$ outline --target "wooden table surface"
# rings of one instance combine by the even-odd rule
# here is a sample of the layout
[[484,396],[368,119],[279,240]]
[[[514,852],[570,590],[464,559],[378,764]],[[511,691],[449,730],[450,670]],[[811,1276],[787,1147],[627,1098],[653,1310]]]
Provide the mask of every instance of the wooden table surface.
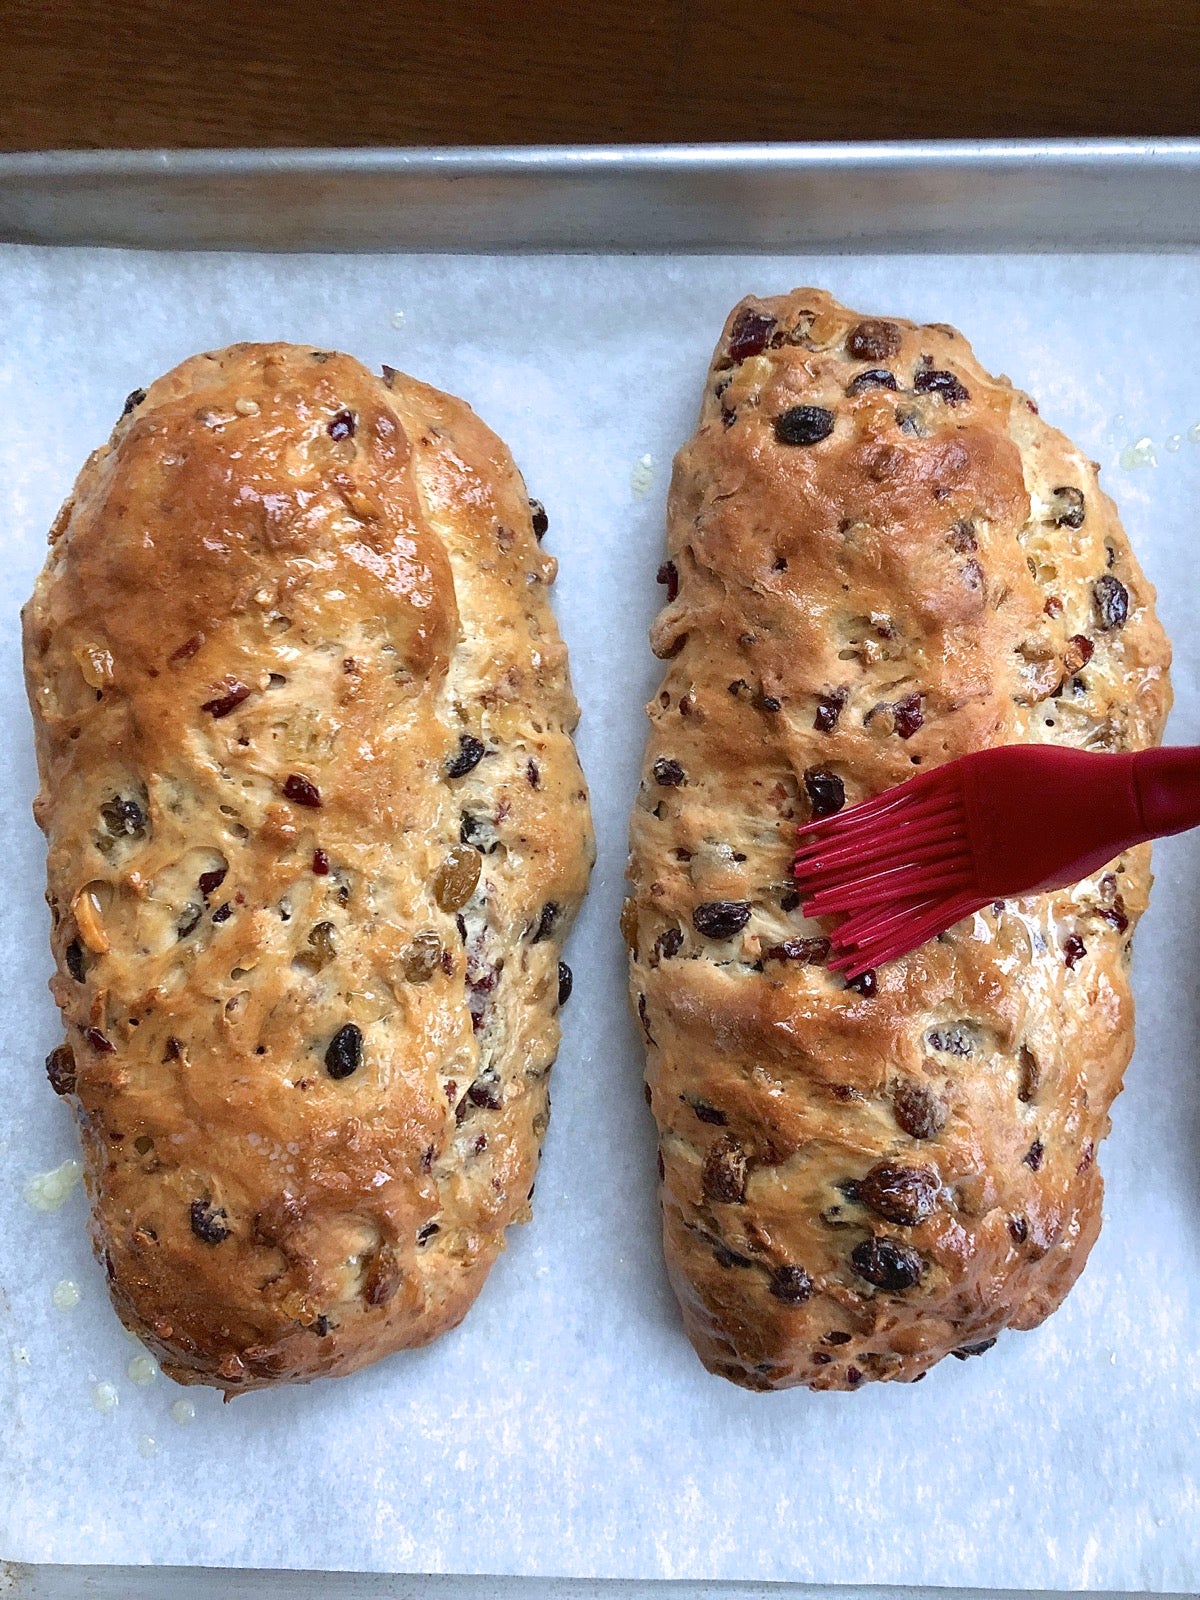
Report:
[[1200,2],[1193,0],[816,0],[806,5],[737,0],[360,0],[357,5],[311,0],[0,0],[0,148],[415,144],[1200,134]]

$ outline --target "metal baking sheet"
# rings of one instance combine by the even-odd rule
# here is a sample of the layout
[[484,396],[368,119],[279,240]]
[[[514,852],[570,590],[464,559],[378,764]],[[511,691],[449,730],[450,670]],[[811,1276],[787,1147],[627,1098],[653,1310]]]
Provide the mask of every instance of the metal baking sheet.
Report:
[[1100,251],[1193,249],[1200,241],[1200,140],[1162,140],[891,143],[324,151],[61,152],[0,156],[0,239],[46,244],[106,244],[168,249],[721,251]]
[[[828,1587],[766,1584],[566,1580],[493,1577],[422,1576],[232,1569],[156,1568],[150,1573],[129,1568],[37,1567],[0,1563],[0,1600],[398,1600],[1060,1600],[1053,1591],[993,1591],[926,1588]],[[1093,1591],[1088,1600],[1147,1600],[1147,1596],[1126,1591]],[[1190,1600],[1186,1595],[1148,1597],[1152,1600]]]
[[[833,248],[859,256],[884,252],[1181,251],[1200,243],[1200,141],[1161,144],[540,151],[223,153],[0,157],[0,238],[26,243],[135,245],[163,249],[484,251],[573,250],[592,253],[781,250],[806,257]],[[233,1572],[226,1570],[0,1566],[0,1596],[137,1595],[395,1595],[614,1596],[784,1593],[858,1600],[886,1592],[792,1586],[610,1583]],[[661,474],[669,444],[659,451],[659,483],[629,518],[646,544],[638,568],[652,572],[661,535]],[[1106,479],[1134,521],[1150,519],[1148,477],[1115,484],[1106,458]],[[781,288],[815,275],[799,258],[789,279],[747,263],[746,287]],[[673,432],[682,438],[695,386],[689,382]],[[341,341],[366,356],[377,344],[372,335]],[[873,292],[873,304],[907,308],[881,288]],[[955,312],[971,337],[978,332],[967,312]],[[0,319],[38,309],[8,304]],[[594,936],[603,942],[607,904]],[[29,490],[9,483],[8,499]],[[639,1159],[646,1129],[637,1129]]]

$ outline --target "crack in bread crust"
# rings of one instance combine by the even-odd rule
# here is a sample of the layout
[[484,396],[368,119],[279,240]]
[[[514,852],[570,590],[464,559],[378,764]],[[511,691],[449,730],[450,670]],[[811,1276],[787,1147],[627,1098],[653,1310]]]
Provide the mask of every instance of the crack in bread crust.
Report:
[[1147,583],[1091,463],[1040,418],[1031,399],[984,371],[954,329],[859,317],[820,291],[807,290],[740,304],[730,315],[709,372],[698,430],[676,459],[668,513],[667,601],[651,632],[667,670],[656,700],[631,835],[630,896],[622,921],[631,952],[631,997],[646,1038],[648,1090],[660,1131],[664,1248],[689,1335],[708,1368],[750,1388],[853,1388],[871,1379],[916,1379],[947,1353],[974,1353],[1005,1327],[1032,1328],[1059,1304],[1080,1271],[1099,1228],[1102,1182],[1094,1159],[1133,1044],[1128,945],[1149,891],[1149,850],[1137,848],[1073,890],[991,908],[852,990],[824,968],[823,929],[802,918],[789,873],[797,825],[973,748],[1038,740],[1111,751],[1157,743],[1169,705],[1168,649]]
[[24,617],[27,680],[36,726],[56,978],[73,1068],[58,1055],[55,1086],[73,1090],[84,1141],[94,1237],[118,1312],[177,1379],[237,1390],[343,1371],[438,1336],[466,1314],[512,1222],[525,1220],[548,1109],[547,1077],[559,1043],[559,956],[594,855],[587,796],[571,737],[578,715],[547,593],[556,565],[536,541],[525,487],[506,449],[464,403],[388,369],[380,380],[347,356],[285,345],[242,345],[187,361],[132,400],[108,444],[91,457],[54,527],[49,558]]

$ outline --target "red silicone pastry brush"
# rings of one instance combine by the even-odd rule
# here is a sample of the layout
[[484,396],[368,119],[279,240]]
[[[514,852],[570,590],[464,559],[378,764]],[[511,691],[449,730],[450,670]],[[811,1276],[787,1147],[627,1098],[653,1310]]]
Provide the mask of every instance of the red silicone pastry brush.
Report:
[[993,900],[1020,897],[1073,884],[1137,843],[1200,826],[1200,746],[1105,754],[1047,745],[1011,745],[974,752],[919,775],[874,798],[802,828],[794,871],[806,916],[841,918],[832,935],[833,967],[850,978],[911,951]]

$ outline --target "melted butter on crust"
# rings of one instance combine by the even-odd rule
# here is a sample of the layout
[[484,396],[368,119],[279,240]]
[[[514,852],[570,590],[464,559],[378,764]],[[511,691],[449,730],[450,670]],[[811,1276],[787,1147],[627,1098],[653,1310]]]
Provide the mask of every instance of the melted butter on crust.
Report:
[[[535,541],[525,489],[507,451],[463,403],[394,372],[378,380],[349,357],[288,345],[244,345],[190,360],[153,384],[86,466],[53,531],[50,557],[24,618],[28,688],[35,714],[57,973],[52,983],[72,1048],[95,1237],[118,1311],[174,1378],[236,1390],[344,1370],[436,1336],[465,1315],[512,1222],[525,1219],[547,1109],[546,1078],[558,1044],[557,961],[593,859],[587,795],[570,736],[578,715],[547,593],[554,566]],[[432,887],[471,815],[486,855],[469,908],[477,935],[471,950]],[[446,769],[466,734],[485,748],[476,770],[456,779]],[[558,908],[549,937],[532,940],[549,902]],[[81,940],[74,905],[88,906],[88,939]]]
[[1168,647],[1154,613],[1154,597],[1091,463],[1040,418],[1028,397],[983,370],[954,329],[862,318],[814,289],[735,307],[712,362],[697,431],[675,459],[666,551],[678,591],[655,620],[651,643],[665,661],[632,825],[631,896],[623,921],[663,1165],[663,1219],[668,1266],[691,1339],[708,1368],[750,1388],[853,1388],[870,1379],[916,1379],[948,1352],[972,1352],[1006,1327],[1032,1328],[1062,1301],[1100,1228],[1101,1181],[1094,1157],[1132,1047],[1129,940],[1149,890],[1148,850],[1138,848],[1075,889],[988,910],[876,975],[873,994],[847,989],[820,961],[821,928],[802,918],[789,876],[795,833],[817,796],[861,800],[956,754],[995,743],[1042,741],[1113,750],[1158,742],[1169,705]]

